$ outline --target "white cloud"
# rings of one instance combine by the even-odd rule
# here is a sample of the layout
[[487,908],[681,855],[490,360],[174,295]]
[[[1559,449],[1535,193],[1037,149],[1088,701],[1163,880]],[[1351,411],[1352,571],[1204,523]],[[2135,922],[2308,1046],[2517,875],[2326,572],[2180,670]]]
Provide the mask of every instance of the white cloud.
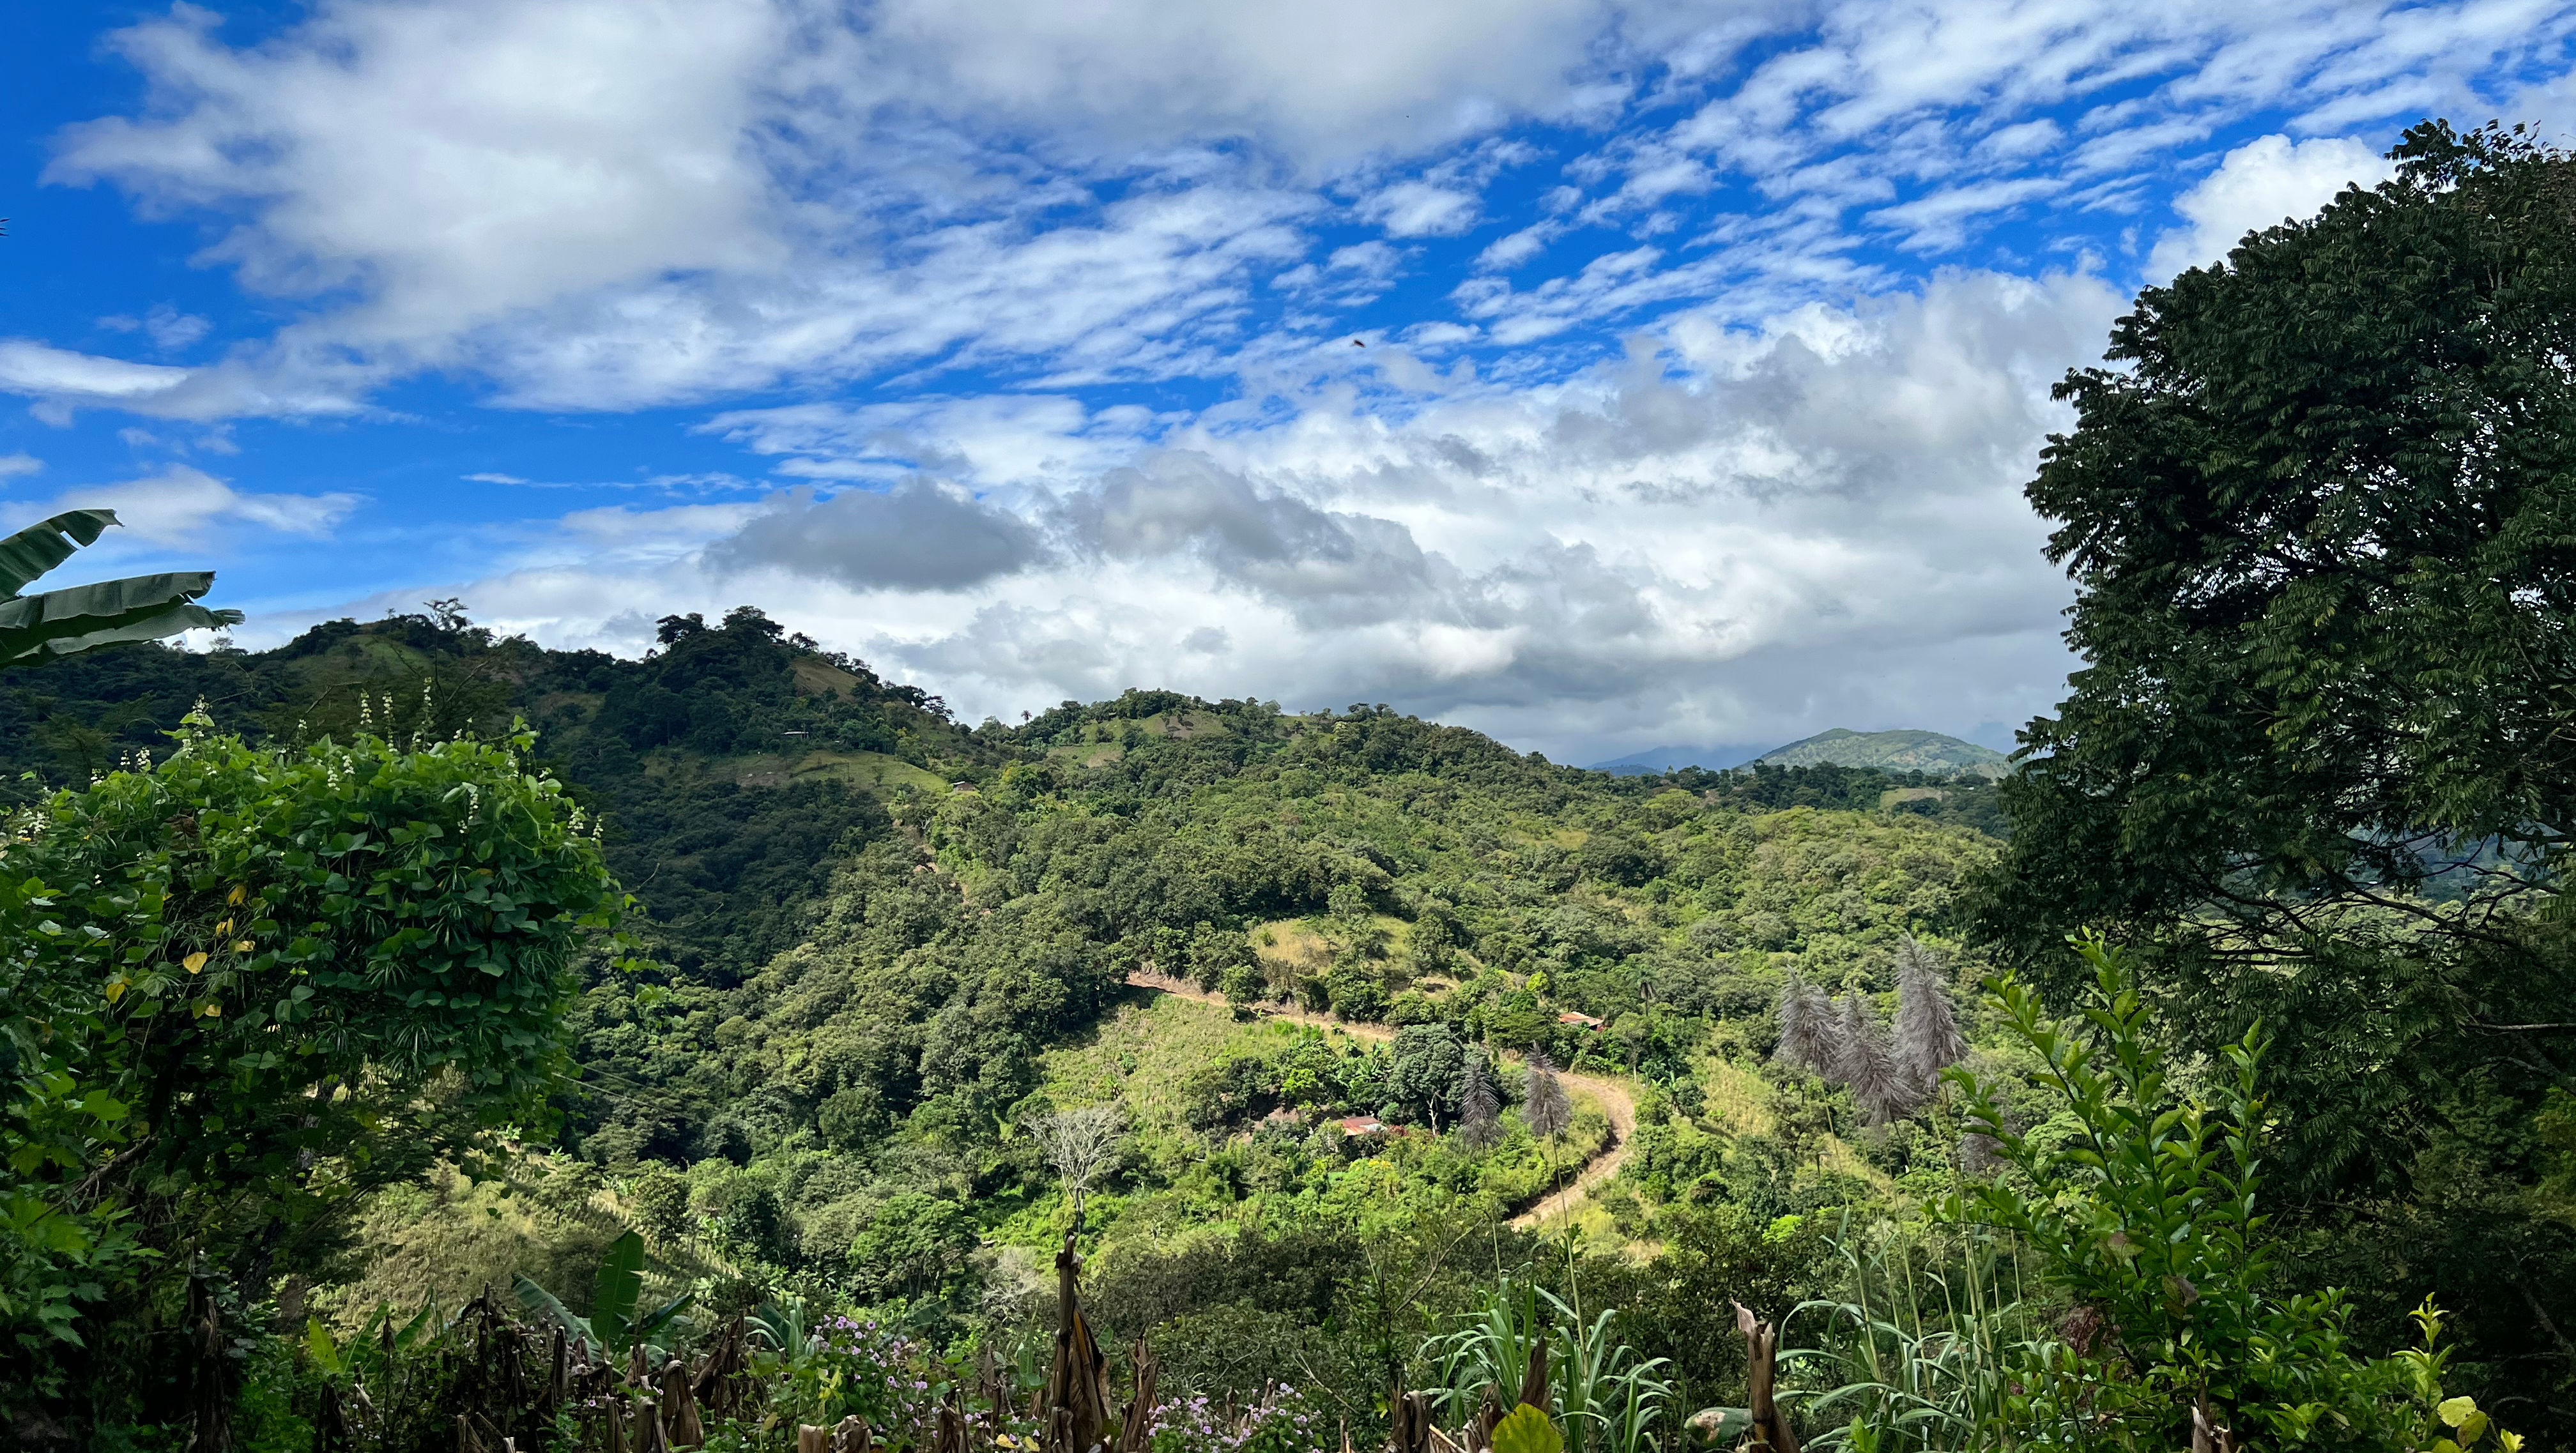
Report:
[[1474,194],[1417,181],[1404,181],[1387,186],[1366,199],[1358,209],[1362,217],[1380,226],[1391,236],[1408,237],[1457,234],[1471,228],[1478,219],[1478,200]]
[[1553,221],[1542,221],[1509,234],[1488,245],[1478,256],[1475,266],[1479,271],[1506,271],[1518,266],[1539,254],[1564,231],[1563,225]]
[[957,398],[934,396],[874,405],[808,404],[720,413],[700,427],[766,456],[783,456],[778,472],[802,478],[889,481],[924,472],[983,486],[1071,482],[1131,459],[1145,434],[1171,421],[1134,406],[1088,412],[1076,397],[1056,394],[1007,394]]
[[1965,242],[1969,223],[2062,189],[2056,182],[2038,178],[1999,179],[1937,192],[1913,201],[1876,210],[1868,215],[1871,221],[1906,231],[1905,246],[1935,252],[1954,248]]
[[0,340],[0,389],[70,405],[137,404],[169,394],[189,380],[190,370],[129,362],[53,348],[24,339]]
[[1903,6],[1850,0],[1824,6],[1816,31],[1775,49],[1738,85],[1709,96],[1688,117],[1656,133],[1622,135],[1589,163],[1594,176],[1617,184],[1594,208],[1601,217],[1654,205],[1627,192],[1661,186],[1680,161],[1701,162],[1759,188],[1785,211],[1839,217],[1852,206],[1872,206],[1874,226],[1899,231],[1906,246],[1942,251],[1975,239],[1993,220],[1995,198],[2023,203],[2082,180],[2093,193],[2120,181],[2164,187],[2175,151],[2255,116],[2291,112],[2294,132],[2331,134],[2396,125],[2430,113],[2493,115],[2494,94],[2538,73],[2560,74],[2576,14],[2554,0],[2461,0],[2447,4],[2313,0],[2264,7],[2195,0],[2148,6],[2104,6],[2089,0],[2037,0],[2006,6],[1955,0]]
[[[1040,401],[951,399],[925,411],[970,473],[998,478],[1017,459],[1042,465],[986,495],[918,478],[895,488],[731,506],[583,512],[492,579],[451,585],[486,617],[568,644],[632,638],[635,600],[666,612],[758,602],[786,623],[942,692],[972,718],[1144,684],[1308,705],[1377,699],[1477,725],[1573,761],[1664,741],[1784,739],[1833,721],[1951,727],[2018,718],[2054,700],[2067,662],[2054,632],[2068,586],[2038,555],[2043,529],[2019,498],[2041,436],[2065,421],[2046,391],[2063,369],[2090,357],[2122,298],[2098,279],[1961,273],[1855,308],[1808,305],[1748,330],[1696,312],[1622,361],[1543,389],[1472,385],[1420,396],[1403,422],[1355,409],[1338,381],[1299,396],[1295,413],[1250,427],[1179,424],[1107,468],[1073,467],[1097,418]],[[883,461],[873,418],[820,409],[745,412],[723,426],[744,445],[827,463],[837,451]]]
[[360,496],[338,492],[315,495],[245,492],[191,465],[175,465],[155,474],[115,483],[71,488],[41,508],[47,511],[69,508],[112,508],[135,540],[166,546],[201,545],[220,527],[237,526],[321,540],[362,501]]
[[44,466],[42,460],[23,452],[0,455],[0,482],[18,476],[39,472]]
[[[884,4],[857,18],[801,0],[341,0],[256,48],[224,45],[209,13],[187,7],[117,34],[114,44],[152,83],[151,107],[67,130],[48,179],[123,185],[154,213],[207,207],[237,220],[202,260],[229,264],[250,289],[318,304],[268,340],[237,350],[191,389],[124,395],[137,408],[204,418],[230,412],[348,412],[389,379],[432,368],[477,370],[531,408],[623,408],[919,361],[1045,360],[1059,377],[1150,376],[1189,366],[1242,303],[1247,267],[1293,261],[1301,244],[1282,224],[1326,205],[1311,189],[1275,185],[1273,157],[1298,168],[1470,135],[1564,97],[1568,67],[1610,15],[1600,0],[1445,1],[1390,15],[1352,0],[1268,10],[1123,0],[1105,6]],[[1400,234],[1452,231],[1475,214],[1468,192],[1399,181],[1381,192],[1383,223]],[[1119,199],[1085,208],[1095,163],[1118,178]],[[1256,156],[1230,161],[1205,145],[1247,135]]]
[[2160,281],[2194,265],[2219,261],[2248,233],[2313,213],[2347,185],[2373,186],[2393,174],[2393,165],[2370,146],[2354,138],[2315,138],[2299,143],[2279,134],[2265,136],[2227,153],[2218,168],[2174,201],[2173,208],[2188,224],[2164,234],[2156,243],[2148,269]]
[[[760,599],[794,624],[992,711],[1147,682],[1304,702],[1385,699],[1475,722],[1554,751],[1793,735],[1826,722],[1971,726],[2045,703],[2065,666],[2053,614],[2065,595],[2019,494],[2063,367],[2095,358],[2120,294],[2094,270],[2215,255],[2243,229],[2313,205],[2393,119],[2520,94],[2556,107],[2576,11],[2555,0],[2104,6],[2093,0],[1623,4],[1602,0],[1211,6],[1192,1],[326,0],[254,45],[230,45],[186,6],[117,38],[153,90],[142,108],[65,133],[51,178],[123,186],[150,212],[220,224],[207,252],[288,322],[192,370],[0,342],[0,381],[54,418],[89,405],[176,417],[362,413],[389,382],[427,372],[484,380],[497,404],[564,411],[708,402],[702,433],[745,449],[771,478],[677,472],[626,483],[701,500],[583,512],[512,535],[491,580],[452,583],[497,623],[568,644],[648,644],[653,614]],[[328,530],[347,498],[251,495],[177,469],[127,487],[175,519]],[[117,322],[165,353],[208,336],[194,316],[162,309]],[[2072,274],[1930,269],[1907,252],[2030,272],[2029,255],[2085,259]]]
[[854,48],[878,47],[906,102],[947,112],[991,114],[1049,145],[1109,154],[1243,136],[1314,172],[1383,152],[1406,152],[1482,133],[1516,112],[1562,114],[1583,105],[1589,48],[1619,13],[1607,0],[1429,0],[1393,7],[1366,0],[1313,0],[1299,5],[1211,5],[1192,0],[1110,0],[1079,6],[1020,0],[981,4],[893,0]]
[[[211,13],[184,6],[113,39],[152,87],[147,106],[64,132],[50,179],[119,184],[156,215],[205,208],[229,226],[201,258],[306,311],[187,378],[57,399],[184,417],[357,413],[388,381],[431,370],[486,377],[506,404],[545,409],[627,409],[925,369],[1000,373],[1023,387],[1232,374],[1276,305],[1289,329],[1328,332],[1384,290],[1332,277],[1316,232],[1351,215],[1402,238],[1454,235],[1489,216],[1496,177],[1544,158],[1506,128],[1532,116],[1562,122],[1564,193],[1485,251],[1487,270],[1521,269],[1575,222],[1628,231],[1571,254],[1561,275],[1459,297],[1504,348],[1751,286],[1746,315],[1888,285],[1841,262],[1865,238],[1945,253],[2021,211],[2131,199],[2185,146],[2264,109],[2382,118],[2532,80],[2576,26],[2576,13],[2544,0],[2104,7],[2086,0],[1676,4],[1642,11],[1601,0],[1210,6],[1189,1],[888,0],[855,10],[812,0],[334,0],[254,46],[224,44]],[[1731,181],[1750,181],[1769,204],[1695,222],[1692,212]],[[174,312],[155,341],[183,347],[196,321]],[[1738,73],[1728,58],[1760,39],[1759,63]]]
[[181,313],[169,304],[156,304],[140,319],[131,316],[117,315],[99,319],[99,325],[114,331],[143,333],[157,350],[168,352],[183,349],[206,335],[212,328],[210,320],[202,316]]

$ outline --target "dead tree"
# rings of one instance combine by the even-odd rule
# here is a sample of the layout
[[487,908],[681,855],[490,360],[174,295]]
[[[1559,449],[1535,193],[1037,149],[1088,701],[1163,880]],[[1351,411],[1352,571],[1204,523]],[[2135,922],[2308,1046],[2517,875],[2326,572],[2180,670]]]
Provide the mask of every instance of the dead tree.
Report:
[[1087,1453],[1099,1443],[1110,1416],[1105,1359],[1080,1305],[1077,1282],[1081,1262],[1074,1235],[1068,1232],[1056,1262],[1059,1285],[1059,1327],[1055,1338],[1054,1357],[1038,1411],[1046,1453]]
[[1778,1331],[1739,1302],[1735,1304],[1738,1328],[1748,1343],[1748,1407],[1753,1423],[1738,1453],[1799,1453],[1799,1445],[1785,1413],[1778,1407],[1775,1396]]

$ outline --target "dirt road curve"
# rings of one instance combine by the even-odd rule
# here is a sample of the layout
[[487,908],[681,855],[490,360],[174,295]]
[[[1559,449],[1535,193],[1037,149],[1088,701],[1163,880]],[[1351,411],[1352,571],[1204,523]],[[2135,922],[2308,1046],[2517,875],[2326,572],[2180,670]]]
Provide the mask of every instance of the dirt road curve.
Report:
[[[1591,1097],[1611,1123],[1612,1135],[1609,1144],[1583,1167],[1574,1181],[1513,1218],[1513,1226],[1524,1229],[1533,1228],[1572,1209],[1591,1188],[1614,1176],[1627,1157],[1635,1125],[1635,1104],[1629,1089],[1613,1080],[1561,1070],[1558,1077],[1569,1090]],[[1347,1032],[1357,1038],[1378,1041],[1392,1040],[1395,1030],[1382,1024],[1340,1021],[1298,1009],[1263,1006],[1263,1016]],[[1202,1003],[1224,1006],[1230,1002],[1185,980],[1138,972],[1127,975],[1128,985]]]

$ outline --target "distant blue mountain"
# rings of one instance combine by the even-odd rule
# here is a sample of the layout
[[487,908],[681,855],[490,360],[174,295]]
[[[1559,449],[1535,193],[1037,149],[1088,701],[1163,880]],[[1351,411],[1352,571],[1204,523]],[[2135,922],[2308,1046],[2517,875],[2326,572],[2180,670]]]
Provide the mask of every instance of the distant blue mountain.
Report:
[[1594,764],[1590,769],[1621,775],[1651,775],[1696,766],[1715,771],[1743,765],[1760,756],[1768,749],[1764,746],[1740,744],[1702,747],[1662,746]]

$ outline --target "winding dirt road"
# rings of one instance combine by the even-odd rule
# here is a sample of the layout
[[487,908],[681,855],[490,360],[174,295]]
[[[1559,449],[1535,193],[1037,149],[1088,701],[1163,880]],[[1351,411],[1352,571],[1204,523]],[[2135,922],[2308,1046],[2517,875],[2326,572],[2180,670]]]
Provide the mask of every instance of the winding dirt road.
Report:
[[[1629,1153],[1635,1125],[1635,1102],[1627,1087],[1611,1079],[1561,1070],[1558,1078],[1570,1091],[1593,1099],[1611,1124],[1611,1141],[1584,1166],[1574,1180],[1513,1218],[1512,1226],[1530,1230],[1573,1209],[1591,1189],[1615,1175]],[[1341,1031],[1367,1041],[1393,1040],[1395,1029],[1379,1023],[1341,1021],[1308,1011],[1264,1005],[1258,1010],[1264,1017]],[[1229,1008],[1231,1002],[1190,982],[1138,971],[1127,975],[1127,985],[1195,1002]]]

